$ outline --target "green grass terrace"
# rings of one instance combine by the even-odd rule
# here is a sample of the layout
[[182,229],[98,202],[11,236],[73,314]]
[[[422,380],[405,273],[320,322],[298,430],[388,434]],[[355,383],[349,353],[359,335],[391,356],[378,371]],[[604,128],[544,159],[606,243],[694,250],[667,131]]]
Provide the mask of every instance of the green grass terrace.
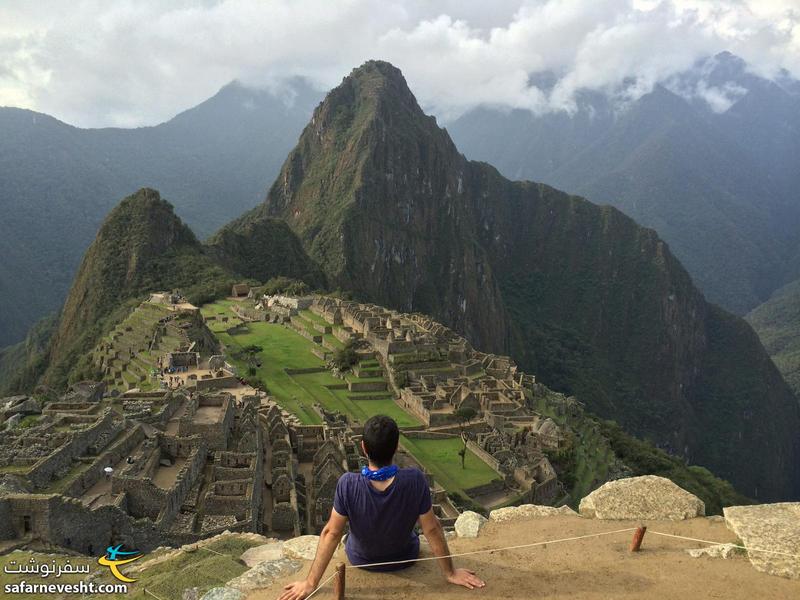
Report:
[[462,441],[458,438],[424,439],[412,439],[401,434],[401,446],[408,452],[427,470],[431,473],[436,481],[449,492],[458,492],[466,495],[464,490],[488,483],[501,476],[471,451],[467,450],[465,458],[465,467],[462,468],[459,452],[463,446]]
[[[292,329],[283,325],[264,322],[242,323],[231,311],[230,307],[233,301],[224,300],[203,306],[201,311],[204,316],[216,316],[215,320],[208,322],[209,327],[226,347],[229,360],[243,373],[247,373],[247,364],[233,356],[236,351],[253,344],[263,349],[257,356],[262,366],[256,368],[256,375],[266,386],[269,392],[282,407],[292,412],[305,424],[319,424],[322,420],[312,407],[317,401],[328,410],[336,410],[348,415],[355,423],[362,423],[373,414],[387,414],[396,420],[401,427],[417,427],[421,423],[395,403],[390,392],[351,392],[346,388],[347,380],[338,379],[327,370],[323,361],[312,353],[313,348],[322,348]],[[303,316],[310,326],[312,322],[325,323],[320,317],[309,311],[302,311],[312,317]],[[317,372],[299,374],[291,372],[303,369],[321,369]],[[383,378],[354,378],[363,382],[383,381]],[[231,333],[227,330],[242,324],[241,330]],[[226,323],[220,319],[224,316],[229,317]]]

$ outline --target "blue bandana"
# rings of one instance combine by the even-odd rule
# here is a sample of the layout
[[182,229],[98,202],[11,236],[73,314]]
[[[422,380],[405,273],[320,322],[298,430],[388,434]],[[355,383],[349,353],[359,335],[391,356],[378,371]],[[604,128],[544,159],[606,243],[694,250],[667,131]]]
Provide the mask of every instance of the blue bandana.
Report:
[[361,475],[373,481],[384,481],[396,475],[398,468],[396,465],[391,465],[380,468],[376,471],[370,470],[368,466],[362,466]]

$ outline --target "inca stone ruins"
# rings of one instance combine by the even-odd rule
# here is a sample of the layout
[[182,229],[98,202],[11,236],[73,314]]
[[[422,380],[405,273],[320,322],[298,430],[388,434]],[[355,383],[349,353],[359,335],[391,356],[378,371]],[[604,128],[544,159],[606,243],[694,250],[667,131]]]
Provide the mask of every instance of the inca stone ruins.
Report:
[[[329,297],[266,296],[239,284],[227,301],[196,309],[176,293],[153,294],[99,344],[89,357],[97,371],[97,380],[74,383],[68,393],[56,398],[48,390],[0,400],[0,539],[9,544],[38,540],[92,555],[112,543],[148,550],[160,545],[190,543],[225,531],[256,532],[284,538],[320,531],[330,512],[335,486],[340,474],[361,468],[360,426],[368,415],[386,412],[398,420],[402,433],[398,464],[422,469],[428,478],[436,512],[446,526],[452,526],[466,503],[491,508],[514,503],[554,504],[564,500],[565,492],[548,457],[570,442],[563,428],[536,410],[541,387],[507,357],[479,352],[462,337],[426,317]],[[581,409],[574,400],[558,395],[549,400],[553,415]],[[353,355],[352,364],[342,366],[335,358],[347,348]],[[287,345],[276,355],[270,354],[272,339]],[[291,352],[302,359],[302,367],[293,366]]]

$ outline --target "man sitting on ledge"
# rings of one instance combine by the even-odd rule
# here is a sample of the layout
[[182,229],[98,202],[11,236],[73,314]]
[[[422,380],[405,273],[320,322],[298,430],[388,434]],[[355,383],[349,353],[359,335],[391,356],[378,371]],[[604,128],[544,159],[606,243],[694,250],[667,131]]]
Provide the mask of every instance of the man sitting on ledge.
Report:
[[[395,421],[387,416],[375,415],[365,423],[361,448],[370,463],[359,473],[344,473],[338,481],[330,518],[321,533],[316,555],[306,580],[288,584],[278,600],[303,600],[318,586],[349,521],[350,531],[346,539],[345,550],[351,565],[358,565],[413,560],[419,557],[419,539],[413,528],[418,521],[448,582],[471,589],[483,587],[485,583],[468,569],[454,569],[442,527],[433,511],[428,483],[422,472],[417,469],[399,469],[392,462],[399,440],[399,430]],[[364,568],[382,572],[410,567],[414,562],[401,563]]]

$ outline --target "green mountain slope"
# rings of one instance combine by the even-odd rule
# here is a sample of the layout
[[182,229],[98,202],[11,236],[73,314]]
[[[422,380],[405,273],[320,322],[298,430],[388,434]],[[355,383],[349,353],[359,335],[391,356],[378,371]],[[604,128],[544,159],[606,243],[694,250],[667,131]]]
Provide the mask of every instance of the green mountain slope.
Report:
[[224,227],[210,238],[206,246],[212,255],[223,265],[232,271],[239,273],[246,273],[251,277],[265,282],[277,276],[283,276],[302,281],[314,287],[323,287],[324,277],[321,271],[306,254],[298,238],[285,222],[277,219],[266,219],[257,223],[251,223],[246,216]]
[[47,368],[42,381],[52,386],[62,386],[74,370],[80,359],[94,344],[99,337],[117,322],[150,291],[180,289],[190,301],[199,302],[224,294],[234,278],[210,257],[189,228],[174,214],[172,205],[162,199],[157,191],[145,188],[126,198],[109,213],[85,255],[61,313],[59,324],[48,349]]
[[756,331],[765,347],[787,382],[794,390],[800,396],[800,280],[791,283],[776,291],[770,299],[747,315],[747,319]]
[[318,106],[263,204],[231,226],[242,234],[240,248],[274,217],[285,220],[326,275],[329,286],[353,291],[358,297],[408,311],[425,312],[466,335],[477,347],[511,353],[523,368],[558,390],[577,394],[592,411],[732,481],[742,493],[760,499],[800,497],[800,449],[796,433],[800,428],[800,406],[747,324],[708,304],[663,241],[613,208],[598,206],[541,184],[508,181],[489,165],[466,161],[443,130],[420,109],[399,71],[385,62],[368,62],[350,75]]
[[[177,214],[203,238],[263,199],[264,191],[274,178],[321,95],[300,80],[291,82],[284,96],[234,83],[224,86],[214,97],[158,126],[132,129],[79,129],[43,114],[21,109],[0,107],[0,209],[4,215],[0,222],[0,300],[0,347],[22,340],[30,325],[46,314],[60,309],[84,253],[105,216],[121,198],[142,187],[158,189],[175,205]],[[19,281],[24,279],[32,289],[47,289],[47,293],[29,294]]]
[[[449,127],[457,146],[471,158],[490,162],[509,178],[542,180],[597,203],[610,203],[643,225],[654,228],[670,247],[708,299],[742,315],[768,298],[775,289],[799,276],[798,263],[789,259],[800,243],[800,208],[797,197],[800,150],[800,98],[787,81],[779,84],[753,74],[743,60],[724,52],[701,62],[633,102],[615,103],[603,94],[583,90],[577,95],[575,111],[537,114],[522,110],[508,112],[483,106],[462,116]],[[730,107],[713,107],[703,99],[713,91],[718,99],[729,96]],[[536,80],[541,89],[551,89],[557,78],[547,81]]]

